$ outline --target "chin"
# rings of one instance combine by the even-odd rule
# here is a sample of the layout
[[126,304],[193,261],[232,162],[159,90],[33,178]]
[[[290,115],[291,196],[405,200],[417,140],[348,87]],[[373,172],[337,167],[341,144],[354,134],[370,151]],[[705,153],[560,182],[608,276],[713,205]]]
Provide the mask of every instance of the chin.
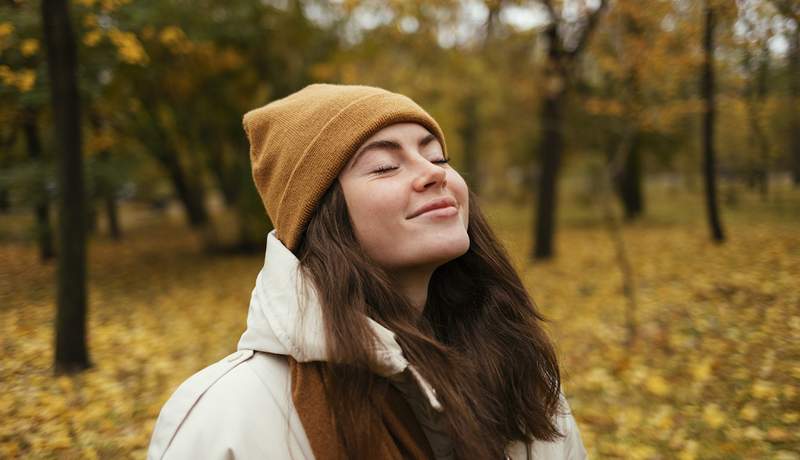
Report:
[[[469,250],[470,240],[466,231],[463,227],[458,231],[436,232],[424,233],[406,237],[382,241],[371,246],[375,248],[380,248],[370,252],[374,261],[388,270],[401,270],[416,267],[430,266],[437,267],[457,258],[463,255]],[[382,248],[391,247],[390,253]]]
[[438,239],[427,245],[418,245],[414,252],[419,255],[418,263],[423,264],[428,264],[441,265],[459,257],[463,255],[469,250],[470,244],[469,238],[464,231],[463,235],[448,238],[444,241]]

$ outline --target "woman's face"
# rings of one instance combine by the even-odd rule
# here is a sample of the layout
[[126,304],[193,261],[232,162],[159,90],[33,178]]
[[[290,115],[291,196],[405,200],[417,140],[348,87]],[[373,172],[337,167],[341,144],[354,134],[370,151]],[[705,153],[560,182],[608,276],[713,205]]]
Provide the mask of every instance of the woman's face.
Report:
[[[444,161],[443,150],[438,140],[424,127],[415,123],[398,123],[384,128],[365,141],[345,166],[339,176],[350,216],[358,241],[369,257],[386,270],[390,271],[425,268],[434,268],[462,255],[468,250],[470,241],[467,232],[469,209],[467,186],[462,177]],[[429,205],[437,208],[422,213]]]

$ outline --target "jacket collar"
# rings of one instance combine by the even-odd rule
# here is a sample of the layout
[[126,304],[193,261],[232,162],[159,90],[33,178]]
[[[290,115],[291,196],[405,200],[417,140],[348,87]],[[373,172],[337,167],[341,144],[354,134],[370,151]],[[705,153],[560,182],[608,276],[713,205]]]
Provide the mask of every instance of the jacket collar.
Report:
[[[322,315],[322,306],[311,283],[301,283],[303,275],[299,268],[299,260],[276,236],[273,230],[268,234],[264,265],[258,275],[251,296],[247,320],[247,327],[238,344],[238,350],[251,350],[291,356],[298,362],[328,361]],[[368,317],[368,322],[375,336],[377,361],[373,372],[385,377],[396,378],[408,369],[434,409],[441,410],[441,406],[432,387],[405,358],[393,332]]]

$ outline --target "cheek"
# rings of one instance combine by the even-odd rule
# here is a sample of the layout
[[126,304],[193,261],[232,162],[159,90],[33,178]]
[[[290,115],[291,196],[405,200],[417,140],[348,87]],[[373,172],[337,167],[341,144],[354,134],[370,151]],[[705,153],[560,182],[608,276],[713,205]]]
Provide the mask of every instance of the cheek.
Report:
[[353,188],[347,197],[348,209],[350,213],[354,228],[359,239],[365,243],[374,240],[391,231],[390,228],[396,225],[404,216],[405,208],[402,202],[402,195],[399,191],[387,186],[373,186],[369,187]]
[[448,176],[448,184],[454,195],[461,205],[463,210],[462,217],[466,226],[469,214],[469,198],[468,187],[463,177],[454,170],[451,170]]

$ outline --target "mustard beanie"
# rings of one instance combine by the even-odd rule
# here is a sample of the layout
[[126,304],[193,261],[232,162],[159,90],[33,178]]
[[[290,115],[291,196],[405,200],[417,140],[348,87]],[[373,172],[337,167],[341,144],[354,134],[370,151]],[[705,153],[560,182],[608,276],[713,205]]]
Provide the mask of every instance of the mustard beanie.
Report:
[[276,229],[276,236],[291,251],[296,251],[306,227],[320,201],[343,167],[364,141],[386,126],[402,122],[414,122],[423,126],[438,138],[447,157],[444,136],[437,122],[423,109],[408,97],[376,87],[356,85],[312,84],[297,92],[246,113],[243,118],[243,125],[250,144],[250,157],[254,182],[268,215]]

